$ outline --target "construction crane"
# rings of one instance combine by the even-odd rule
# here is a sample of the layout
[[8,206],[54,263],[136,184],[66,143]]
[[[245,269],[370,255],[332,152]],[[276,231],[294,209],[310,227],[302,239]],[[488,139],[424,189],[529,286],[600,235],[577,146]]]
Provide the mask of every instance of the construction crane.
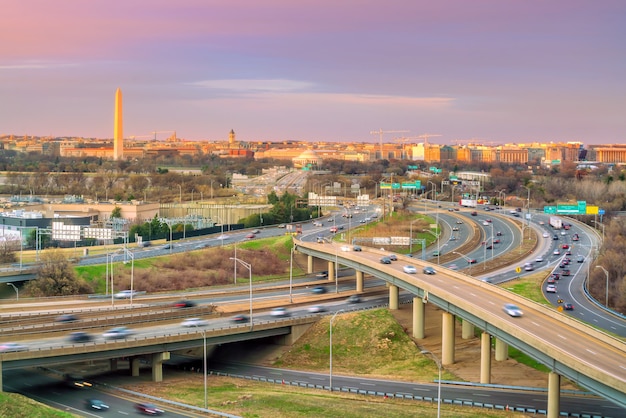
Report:
[[443,136],[440,134],[423,134],[416,137],[417,138],[425,139],[424,140],[425,147],[428,143],[428,138],[434,137],[438,137]]
[[388,133],[407,133],[410,131],[406,130],[398,130],[384,131],[381,129],[377,130],[379,131],[371,131],[370,134],[375,135],[379,135],[380,141],[380,158],[383,159],[383,134]]
[[134,136],[129,136],[128,139],[133,140],[141,138],[151,138],[154,136],[150,135],[144,135],[138,136],[132,135]]
[[157,134],[160,133],[174,133],[174,137],[175,137],[176,131],[172,130],[168,130],[164,131],[154,131],[150,133],[154,135],[154,141],[158,140],[157,139]]

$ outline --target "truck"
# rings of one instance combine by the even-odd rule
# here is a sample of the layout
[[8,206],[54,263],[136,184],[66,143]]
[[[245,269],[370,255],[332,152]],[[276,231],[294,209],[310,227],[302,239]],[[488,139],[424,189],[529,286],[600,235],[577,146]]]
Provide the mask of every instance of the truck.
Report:
[[467,207],[476,207],[477,205],[477,201],[472,199],[461,199],[460,202],[460,206]]
[[549,220],[549,224],[551,225],[553,229],[561,229],[562,227],[562,220],[558,217],[554,216],[550,216]]

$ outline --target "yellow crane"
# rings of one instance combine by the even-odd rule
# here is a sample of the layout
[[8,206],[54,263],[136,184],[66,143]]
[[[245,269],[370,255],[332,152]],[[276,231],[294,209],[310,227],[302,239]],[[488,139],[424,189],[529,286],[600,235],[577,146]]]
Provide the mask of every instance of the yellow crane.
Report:
[[380,158],[383,159],[383,134],[388,133],[407,133],[410,131],[406,130],[396,130],[384,131],[381,129],[377,130],[379,131],[370,131],[370,134],[375,135],[379,135],[380,145]]

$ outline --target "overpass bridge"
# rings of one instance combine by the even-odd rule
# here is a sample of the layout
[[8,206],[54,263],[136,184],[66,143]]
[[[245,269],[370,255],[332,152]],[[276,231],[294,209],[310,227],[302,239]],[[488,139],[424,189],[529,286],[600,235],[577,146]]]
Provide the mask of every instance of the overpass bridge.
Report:
[[[490,383],[492,353],[491,342],[495,338],[495,361],[507,360],[509,345],[523,352],[551,369],[548,378],[548,417],[559,416],[560,396],[560,381],[563,376],[626,409],[626,345],[623,341],[558,312],[550,307],[531,301],[499,287],[484,282],[467,275],[419,260],[402,256],[390,265],[380,263],[379,259],[388,253],[382,251],[364,248],[361,252],[338,251],[338,245],[296,241],[296,251],[309,256],[308,267],[312,268],[312,258],[328,260],[329,281],[335,280],[333,273],[337,264],[353,268],[356,272],[356,292],[363,291],[363,274],[370,274],[389,283],[389,309],[398,309],[399,288],[415,295],[413,302],[413,337],[417,339],[425,338],[424,316],[426,303],[432,303],[442,310],[442,364],[453,364],[455,355],[455,328],[457,319],[461,319],[463,339],[473,337],[475,328],[482,330],[480,383]],[[419,267],[430,266],[439,269],[436,275],[414,274],[404,273],[401,267],[402,262]],[[512,302],[522,308],[524,315],[519,318],[510,317],[503,310],[503,304]]]

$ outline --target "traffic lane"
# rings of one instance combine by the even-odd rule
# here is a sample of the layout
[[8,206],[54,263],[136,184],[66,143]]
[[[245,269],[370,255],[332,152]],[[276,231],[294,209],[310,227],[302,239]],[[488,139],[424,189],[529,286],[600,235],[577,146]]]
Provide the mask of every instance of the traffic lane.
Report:
[[[382,269],[389,268],[404,276],[405,280],[414,281],[418,287],[427,288],[433,294],[437,294],[448,301],[452,297],[470,302],[477,308],[483,311],[485,315],[494,315],[509,322],[513,326],[518,328],[521,333],[529,333],[539,338],[548,346],[560,352],[568,352],[577,359],[593,364],[604,373],[624,381],[626,374],[626,367],[623,363],[624,352],[596,339],[590,340],[593,350],[581,343],[588,335],[564,324],[560,319],[560,314],[556,311],[554,316],[544,315],[529,307],[521,318],[512,318],[505,313],[502,307],[511,301],[499,294],[486,291],[478,280],[474,283],[473,281],[454,280],[452,287],[449,279],[443,280],[439,275],[411,275],[404,273],[401,269],[402,262],[398,261],[390,265],[385,265]],[[365,258],[372,262],[377,262],[378,256],[363,252],[357,254],[357,258]],[[522,321],[527,328],[519,327],[517,323]],[[602,364],[597,364],[598,357],[603,359]]]

